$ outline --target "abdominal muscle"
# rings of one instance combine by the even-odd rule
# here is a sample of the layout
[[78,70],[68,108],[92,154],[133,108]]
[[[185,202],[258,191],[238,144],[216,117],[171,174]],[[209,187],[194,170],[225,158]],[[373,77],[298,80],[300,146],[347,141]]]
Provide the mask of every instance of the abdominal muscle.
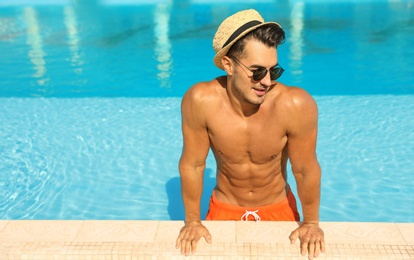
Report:
[[257,207],[269,205],[276,203],[285,199],[287,195],[286,171],[283,167],[281,155],[266,163],[258,165],[251,162],[240,164],[231,164],[218,161],[217,184],[215,191],[216,198],[224,203],[246,207]]

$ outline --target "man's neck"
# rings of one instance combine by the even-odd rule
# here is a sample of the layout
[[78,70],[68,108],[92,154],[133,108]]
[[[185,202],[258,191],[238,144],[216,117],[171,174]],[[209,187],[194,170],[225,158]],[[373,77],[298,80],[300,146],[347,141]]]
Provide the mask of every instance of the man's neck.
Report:
[[236,113],[243,117],[249,117],[255,114],[259,111],[261,105],[259,104],[252,104],[248,102],[238,93],[228,88],[226,89],[227,93],[230,103],[232,107]]

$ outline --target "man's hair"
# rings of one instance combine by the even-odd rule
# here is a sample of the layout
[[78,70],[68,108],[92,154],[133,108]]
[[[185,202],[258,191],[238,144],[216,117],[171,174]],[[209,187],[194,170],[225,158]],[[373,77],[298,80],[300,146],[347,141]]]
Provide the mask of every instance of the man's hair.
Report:
[[256,29],[248,33],[241,38],[236,42],[233,45],[228,51],[226,56],[232,56],[239,57],[243,54],[246,42],[250,39],[255,39],[269,47],[273,47],[277,48],[278,45],[282,44],[285,40],[285,33],[283,29],[279,25],[275,24],[267,24]]

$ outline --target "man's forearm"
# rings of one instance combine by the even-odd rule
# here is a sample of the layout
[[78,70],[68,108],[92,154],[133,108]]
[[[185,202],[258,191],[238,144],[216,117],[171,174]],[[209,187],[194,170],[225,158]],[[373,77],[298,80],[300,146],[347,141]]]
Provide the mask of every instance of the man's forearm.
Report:
[[319,223],[319,198],[317,199],[312,200],[314,201],[309,201],[305,199],[300,200],[303,201],[305,202],[302,202],[302,206],[303,222],[308,223]]
[[200,220],[200,200],[201,194],[200,196],[188,193],[183,190],[182,193],[184,207],[185,213],[185,221],[188,222],[193,221]]
[[302,206],[303,221],[309,223],[318,223],[319,221],[320,192],[321,183],[320,181],[321,177],[320,170],[316,170],[309,174],[305,174],[301,176],[297,182],[298,188],[298,193]]
[[185,213],[185,221],[187,222],[196,220],[200,220],[200,202],[202,193],[203,185],[203,177],[204,167],[198,167],[187,169],[189,168],[184,168],[180,167],[181,183],[181,190],[184,207]]

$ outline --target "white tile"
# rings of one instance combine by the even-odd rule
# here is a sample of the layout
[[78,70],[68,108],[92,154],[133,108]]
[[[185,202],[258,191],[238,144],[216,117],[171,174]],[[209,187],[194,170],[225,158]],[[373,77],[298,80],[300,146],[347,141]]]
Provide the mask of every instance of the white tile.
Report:
[[260,221],[256,222],[252,221],[237,221],[237,242],[240,243],[244,242],[267,243],[290,243],[289,237],[292,231],[296,229],[298,226],[297,222],[292,221],[292,222],[265,221]]
[[154,242],[159,223],[159,221],[118,221],[112,220],[108,221],[98,220],[86,220],[83,224],[77,236],[76,237],[76,241],[83,242],[130,242]]
[[0,233],[4,227],[9,223],[9,220],[0,220]]
[[404,239],[408,246],[409,245],[414,245],[414,223],[398,223],[396,224],[404,238]]
[[184,221],[160,221],[159,224],[155,239],[155,241],[160,242],[175,242],[179,235],[179,233],[181,229],[184,225]]
[[394,223],[372,223],[354,222],[356,223],[348,222],[326,222],[320,224],[325,233],[325,243],[360,244],[399,245],[406,243],[396,224]]
[[203,221],[202,223],[206,226],[210,233],[211,234],[213,243],[222,242],[236,242],[236,221]]
[[44,242],[57,241],[72,241],[75,237],[79,230],[82,224],[82,221],[51,221],[35,220],[37,221],[29,220],[13,220],[8,223],[1,231],[0,236],[0,241],[40,241]]

